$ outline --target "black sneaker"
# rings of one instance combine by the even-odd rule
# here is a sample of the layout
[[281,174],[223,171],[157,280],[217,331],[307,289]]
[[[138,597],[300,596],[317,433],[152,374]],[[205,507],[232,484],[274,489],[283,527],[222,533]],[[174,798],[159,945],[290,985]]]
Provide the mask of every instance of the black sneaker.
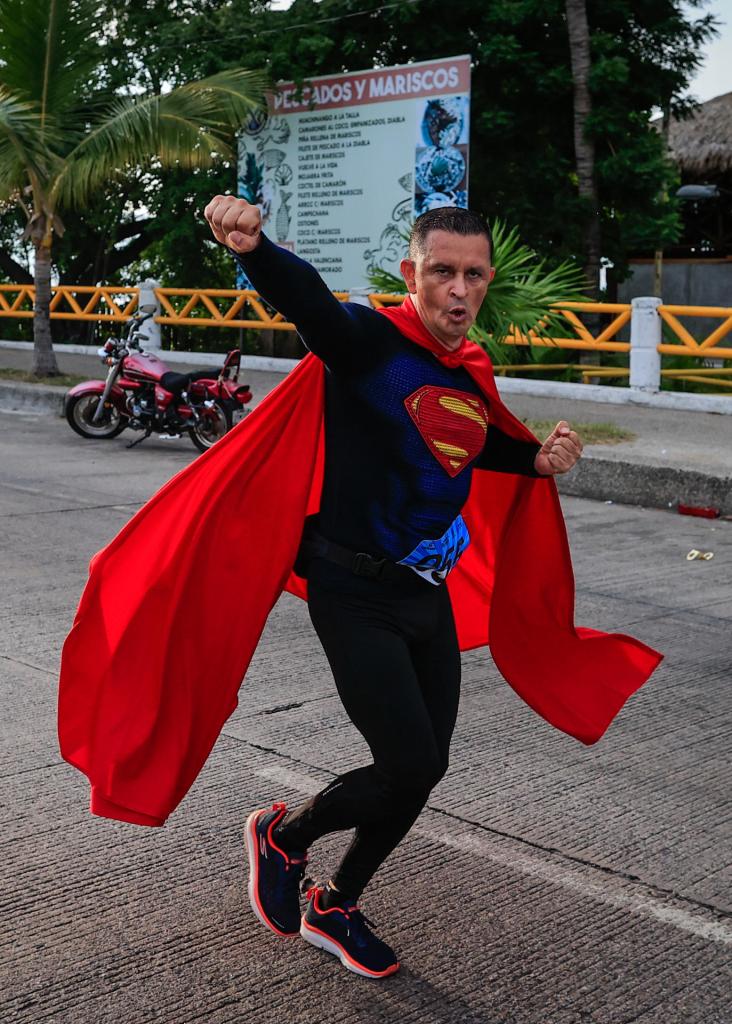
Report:
[[252,909],[261,922],[278,935],[288,937],[297,935],[300,927],[300,882],[304,874],[307,857],[305,853],[286,852],[279,847],[273,837],[273,830],[286,814],[286,804],[275,803],[270,812],[263,808],[254,812],[247,819],[245,835],[250,870],[249,874],[248,893]]
[[370,931],[373,926],[354,903],[324,910],[321,903],[323,886],[316,886],[307,891],[309,902],[300,927],[300,934],[309,943],[338,957],[345,968],[364,977],[381,978],[396,973],[400,965],[393,950]]

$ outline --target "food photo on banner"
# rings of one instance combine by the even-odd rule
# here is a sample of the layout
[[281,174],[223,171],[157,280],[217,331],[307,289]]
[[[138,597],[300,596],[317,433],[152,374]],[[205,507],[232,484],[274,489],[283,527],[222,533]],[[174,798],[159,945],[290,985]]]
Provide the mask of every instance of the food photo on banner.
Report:
[[444,206],[468,207],[468,152],[470,101],[469,95],[442,97],[424,101],[418,120],[418,139],[415,157],[415,179],[414,212],[415,217],[429,210]]

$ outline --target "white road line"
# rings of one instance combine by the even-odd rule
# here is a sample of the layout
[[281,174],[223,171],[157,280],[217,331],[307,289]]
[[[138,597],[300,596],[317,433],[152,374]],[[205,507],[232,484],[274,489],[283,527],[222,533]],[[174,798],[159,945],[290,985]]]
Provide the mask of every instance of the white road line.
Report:
[[[603,874],[598,878],[591,867],[573,866],[557,863],[553,856],[519,849],[514,841],[500,837],[491,837],[453,820],[448,821],[426,809],[420,823],[414,826],[411,832],[461,853],[471,853],[505,867],[542,880],[607,905],[652,919],[708,941],[732,945],[732,927],[704,909],[691,910],[676,906],[649,892],[642,884]],[[332,780],[332,774],[323,772],[323,779],[285,766],[277,765],[251,769],[255,774],[282,786],[310,796]]]

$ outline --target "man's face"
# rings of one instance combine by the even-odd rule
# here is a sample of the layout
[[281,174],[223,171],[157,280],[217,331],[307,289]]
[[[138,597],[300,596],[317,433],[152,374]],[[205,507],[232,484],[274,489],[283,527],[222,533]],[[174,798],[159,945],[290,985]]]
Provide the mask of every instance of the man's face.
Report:
[[495,271],[491,266],[489,240],[483,235],[463,235],[441,230],[432,230],[427,236],[423,252],[414,260],[406,259],[401,262],[401,271],[418,312],[424,324],[437,340],[450,350],[457,348],[462,338],[474,322]]

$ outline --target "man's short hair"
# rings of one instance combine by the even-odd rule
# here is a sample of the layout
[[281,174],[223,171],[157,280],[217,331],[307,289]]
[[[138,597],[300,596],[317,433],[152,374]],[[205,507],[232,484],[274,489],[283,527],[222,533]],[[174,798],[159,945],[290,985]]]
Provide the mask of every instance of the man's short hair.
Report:
[[425,251],[427,235],[432,231],[440,230],[467,236],[482,235],[487,238],[492,256],[493,244],[489,224],[478,214],[470,210],[457,207],[441,207],[424,212],[414,221],[409,240],[409,258],[414,260]]

